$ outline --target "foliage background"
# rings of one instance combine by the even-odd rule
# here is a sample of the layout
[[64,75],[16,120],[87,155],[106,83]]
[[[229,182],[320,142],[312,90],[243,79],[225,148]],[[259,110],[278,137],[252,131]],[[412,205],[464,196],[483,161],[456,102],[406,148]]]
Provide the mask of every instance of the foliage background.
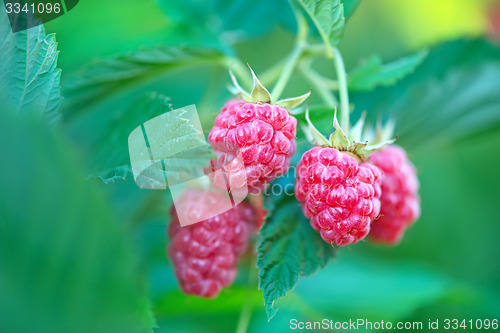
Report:
[[[55,32],[60,53],[57,67],[62,68],[62,124],[50,132],[32,121],[2,114],[1,126],[0,267],[0,323],[5,332],[44,331],[57,326],[62,331],[86,331],[90,321],[94,331],[147,331],[154,325],[148,308],[150,302],[158,327],[154,332],[230,332],[245,328],[248,319],[248,332],[288,331],[290,318],[305,320],[364,318],[375,321],[424,321],[439,318],[475,319],[498,318],[500,306],[500,256],[498,208],[500,125],[500,50],[484,40],[491,26],[489,15],[493,1],[364,0],[348,22],[341,48],[348,71],[372,54],[379,54],[385,62],[427,47],[431,51],[424,63],[395,86],[350,94],[356,115],[365,108],[373,120],[379,115],[398,114],[400,141],[418,168],[421,182],[422,216],[397,247],[384,247],[363,243],[337,252],[336,258],[311,278],[301,278],[295,290],[278,302],[279,312],[268,323],[261,291],[257,290],[253,260],[243,261],[237,282],[216,300],[201,300],[181,294],[165,254],[169,193],[140,190],[131,178],[106,185],[83,178],[99,165],[106,165],[106,158],[127,132],[126,123],[138,102],[152,91],[170,97],[174,108],[196,103],[206,131],[229,94],[225,88],[229,80],[224,62],[217,65],[219,51],[250,63],[258,75],[287,55],[293,46],[295,21],[286,1],[212,2],[213,10],[201,9],[203,1],[104,1],[86,0],[65,15],[45,25],[48,33]],[[133,78],[144,72],[144,79],[126,81],[109,89],[98,85],[101,74],[116,81],[119,70],[132,70],[121,62],[107,64],[108,74],[95,59],[113,59],[118,54],[134,54],[159,46],[188,46],[208,53],[201,58],[213,60],[155,63],[145,70],[132,68]],[[295,75],[283,96],[293,96],[311,87],[301,75]],[[318,60],[317,70],[330,77],[334,72],[331,66]],[[141,322],[136,330],[122,327],[127,321]],[[33,320],[16,327],[23,313]],[[89,94],[97,100],[85,99],[86,89],[98,89]],[[96,78],[90,88],[80,82]],[[151,115],[163,111],[150,107]],[[311,103],[320,101],[316,95]]]

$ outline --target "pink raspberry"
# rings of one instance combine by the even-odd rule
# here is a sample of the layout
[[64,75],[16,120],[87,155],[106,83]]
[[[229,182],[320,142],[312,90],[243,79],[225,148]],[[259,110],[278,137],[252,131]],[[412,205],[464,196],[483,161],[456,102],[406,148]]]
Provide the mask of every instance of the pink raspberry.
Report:
[[342,246],[355,243],[365,238],[369,232],[371,222],[379,215],[381,190],[380,185],[381,171],[375,166],[365,162],[359,165],[357,160],[347,153],[331,148],[314,147],[303,155],[297,167],[297,174],[295,190],[296,198],[301,202],[303,211],[306,217],[311,219],[310,223],[315,230],[319,231],[324,241],[333,245]]
[[[229,286],[237,275],[237,261],[246,249],[249,238],[255,227],[253,221],[255,214],[252,207],[245,201],[230,210],[201,222],[184,227],[180,226],[178,216],[173,205],[170,211],[171,219],[168,231],[171,242],[168,247],[168,253],[175,268],[175,274],[183,291],[188,294],[193,294],[201,297],[212,298],[217,296],[223,287]],[[184,193],[179,202],[192,207],[183,207],[182,210],[189,208],[190,214],[196,215],[202,209],[209,209],[224,201],[223,197],[215,193],[210,197],[211,204],[199,206],[200,191],[190,190]]]
[[420,200],[418,195],[419,183],[416,174],[416,170],[412,163],[409,161],[405,152],[401,147],[395,145],[391,145],[373,153],[369,158],[369,161],[381,169],[383,173],[381,186],[382,190],[381,203],[381,214],[379,219],[372,224],[372,228],[370,232],[370,238],[376,242],[391,244],[397,244],[401,239],[406,229],[414,223],[420,215]]
[[[241,149],[246,175],[246,181],[237,176],[231,183],[231,187],[240,188],[247,185],[250,193],[258,193],[263,190],[266,184],[278,176],[287,172],[291,156],[295,153],[296,147],[295,139],[297,120],[288,114],[287,110],[282,107],[265,103],[249,103],[238,100],[230,100],[223,108],[221,112],[217,117],[208,138],[210,143],[230,143],[233,148],[229,150]],[[236,155],[234,151],[222,151],[217,151],[218,160],[211,166],[216,169],[232,158],[227,158],[226,154]],[[221,145],[213,145],[215,151]]]

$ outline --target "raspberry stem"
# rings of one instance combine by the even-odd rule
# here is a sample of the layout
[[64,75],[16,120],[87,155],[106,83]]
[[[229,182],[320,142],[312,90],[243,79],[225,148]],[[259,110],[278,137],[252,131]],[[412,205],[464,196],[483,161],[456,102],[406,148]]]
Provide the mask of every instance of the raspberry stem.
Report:
[[285,66],[286,62],[287,59],[283,59],[283,60],[275,64],[263,72],[260,76],[260,80],[264,86],[267,86],[272,84],[276,82],[279,78]]
[[286,63],[278,80],[271,93],[273,101],[277,101],[281,95],[287,84],[299,61],[304,52],[307,48],[308,45],[306,41],[309,28],[306,20],[300,12],[294,8],[295,13],[297,21],[297,34],[295,46],[290,54]]
[[[251,265],[249,266],[248,285],[248,296],[241,310],[236,330],[235,333],[243,333],[247,332],[249,323],[250,323],[250,319],[255,300],[253,290],[254,290],[258,273],[254,267]],[[255,263],[257,257],[253,256],[249,262]]]
[[314,90],[316,90],[321,96],[328,108],[334,108],[339,103],[334,95],[330,90],[327,82],[326,81],[327,79],[319,74],[311,67],[309,63],[304,61],[299,68],[301,72],[304,76],[313,86]]
[[298,42],[295,46],[291,53],[279,78],[271,93],[274,101],[279,100],[279,98],[290,78],[305,48],[305,42]]
[[340,124],[345,133],[348,133],[350,124],[349,123],[349,100],[348,95],[346,73],[345,68],[342,56],[340,52],[337,48],[333,48],[334,56],[334,64],[337,74],[338,86],[339,90],[340,108],[341,113],[340,116]]

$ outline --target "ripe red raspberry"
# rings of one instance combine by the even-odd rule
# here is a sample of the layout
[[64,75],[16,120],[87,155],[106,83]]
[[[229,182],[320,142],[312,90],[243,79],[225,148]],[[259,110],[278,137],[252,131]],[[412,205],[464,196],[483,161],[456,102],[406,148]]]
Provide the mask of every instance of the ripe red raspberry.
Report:
[[[253,221],[255,215],[252,207],[246,202],[242,202],[235,207],[228,211],[198,223],[183,227],[180,226],[176,209],[172,206],[170,213],[171,219],[168,231],[171,242],[168,248],[168,253],[175,268],[175,274],[182,290],[186,293],[208,298],[216,297],[222,288],[231,285],[237,273],[237,260],[246,249],[249,238],[255,227]],[[178,202],[186,207],[178,207],[180,211],[187,212],[196,216],[203,209],[214,209],[224,201],[223,197],[215,193],[208,198],[204,204],[200,204],[201,193],[193,189],[185,192]]]
[[[258,193],[263,190],[266,184],[278,176],[287,172],[291,156],[295,153],[296,147],[295,138],[297,121],[293,116],[289,115],[286,109],[280,106],[267,103],[249,103],[239,100],[230,100],[223,108],[221,112],[217,117],[208,138],[210,143],[218,143],[222,142],[234,144],[230,146],[241,149],[244,164],[246,172],[246,180],[241,181],[241,177],[236,177],[233,182],[230,178],[231,187],[240,188],[247,185],[250,193]],[[225,154],[235,155],[235,151],[216,151],[218,158],[212,167],[216,168],[224,165],[224,161],[231,160]],[[222,146],[213,145],[215,151]]]
[[397,244],[401,239],[406,229],[414,223],[420,215],[420,200],[418,195],[419,183],[416,174],[416,170],[412,163],[409,161],[405,152],[401,147],[395,145],[391,145],[373,153],[369,158],[369,161],[381,169],[383,173],[381,186],[382,190],[381,203],[381,214],[379,219],[373,223],[370,233],[370,237],[373,241],[390,244]]
[[381,192],[380,185],[381,171],[375,166],[365,162],[359,165],[356,159],[347,153],[333,148],[314,147],[303,155],[297,167],[297,174],[295,190],[296,197],[301,203],[305,216],[311,219],[311,224],[314,229],[319,231],[323,240],[334,245],[342,246],[355,243],[365,238],[369,231],[371,222],[380,214],[380,199]]
[[264,207],[263,196],[261,195],[252,195],[248,197],[251,203],[253,208],[255,209],[256,215],[255,219],[256,223],[256,230],[258,230],[261,228],[265,221],[266,215],[267,217],[268,212]]

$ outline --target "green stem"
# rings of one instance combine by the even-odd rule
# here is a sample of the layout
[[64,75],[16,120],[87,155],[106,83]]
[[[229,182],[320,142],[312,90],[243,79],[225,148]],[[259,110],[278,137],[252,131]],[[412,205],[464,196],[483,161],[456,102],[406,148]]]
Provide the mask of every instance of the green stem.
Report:
[[340,125],[345,133],[347,133],[349,129],[349,112],[350,114],[349,106],[349,102],[347,86],[347,81],[345,68],[341,53],[339,51],[337,48],[333,48],[334,58],[334,63],[337,74],[338,86],[339,90],[340,108],[341,113],[340,116]]
[[321,96],[328,108],[332,108],[339,104],[333,93],[330,91],[325,83],[325,78],[320,75],[309,66],[309,64],[304,64],[299,67],[302,73],[306,78],[313,86],[313,89],[317,91]]
[[299,61],[304,51],[307,47],[307,36],[309,29],[308,24],[306,20],[303,15],[299,11],[294,8],[295,15],[297,20],[297,24],[298,28],[296,42],[294,48],[288,58],[278,80],[271,93],[274,102],[279,99]]
[[330,79],[326,77],[322,76],[319,74],[318,73],[319,77],[324,81],[322,81],[326,87],[330,90],[334,90],[335,91],[339,89],[339,86],[338,81]]
[[309,45],[304,53],[307,55],[325,55],[326,53],[326,49],[324,44],[312,44],[314,45]]
[[[236,330],[235,333],[246,333],[248,328],[254,304],[254,294],[250,292],[241,310]],[[249,267],[248,284],[249,288],[255,288],[255,285],[257,273],[253,267]],[[252,256],[251,263],[254,263],[255,256]]]
[[280,97],[290,78],[301,56],[304,49],[305,44],[302,42],[298,42],[295,46],[287,61],[279,78],[271,93],[272,99],[273,97],[273,102],[277,101]]
[[286,62],[287,58],[275,64],[266,70],[261,74],[260,73],[259,78],[261,82],[264,86],[267,86],[272,84],[276,82],[279,78],[287,61]]

